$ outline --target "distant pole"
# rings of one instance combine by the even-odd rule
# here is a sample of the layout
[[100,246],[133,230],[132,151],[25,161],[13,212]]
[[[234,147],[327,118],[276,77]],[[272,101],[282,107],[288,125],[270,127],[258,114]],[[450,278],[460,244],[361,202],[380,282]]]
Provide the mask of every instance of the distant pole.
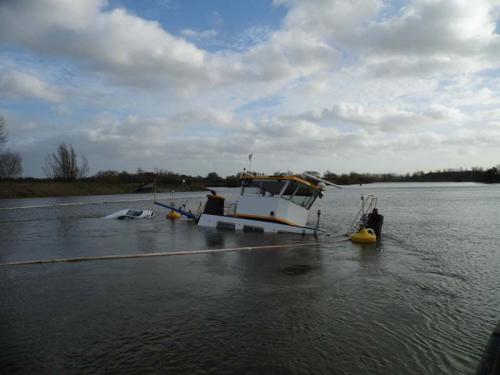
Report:
[[252,172],[252,163],[253,153],[251,153],[248,155],[249,163],[249,172]]
[[154,201],[156,201],[157,185],[156,175],[155,175],[153,183],[153,197]]
[[318,232],[319,228],[321,212],[322,211],[318,209],[317,214],[317,219],[316,224],[314,230],[314,235],[316,236]]

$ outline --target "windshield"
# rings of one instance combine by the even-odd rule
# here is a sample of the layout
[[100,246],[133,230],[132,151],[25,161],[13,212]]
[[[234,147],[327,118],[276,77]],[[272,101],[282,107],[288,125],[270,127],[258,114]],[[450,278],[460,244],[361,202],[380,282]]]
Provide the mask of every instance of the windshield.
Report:
[[265,180],[253,179],[251,180],[243,180],[241,195],[248,195],[267,196],[271,197],[279,195],[282,192],[281,198],[289,200],[298,205],[309,209],[317,198],[319,193],[307,186],[291,180]]
[[283,199],[288,199],[294,203],[307,209],[311,207],[317,197],[317,193],[308,187],[303,185],[294,183],[290,183],[286,190],[282,196]]
[[271,196],[278,195],[281,191],[285,185],[286,181],[280,180],[243,180],[242,190],[241,194],[252,195]]

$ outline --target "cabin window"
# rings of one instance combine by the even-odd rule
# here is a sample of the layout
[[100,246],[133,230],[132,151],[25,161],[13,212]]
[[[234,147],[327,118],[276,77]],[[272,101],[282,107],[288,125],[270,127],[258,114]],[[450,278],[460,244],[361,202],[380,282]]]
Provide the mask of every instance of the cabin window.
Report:
[[287,188],[282,197],[282,198],[290,200],[294,203],[307,209],[311,207],[316,197],[315,195],[316,193],[308,187],[297,183],[293,182]]
[[260,188],[255,186],[243,186],[242,189],[241,195],[260,195]]
[[241,195],[247,195],[262,196],[271,197],[279,194],[283,188],[287,181],[281,180],[253,180],[248,179],[243,181],[242,186]]
[[317,195],[315,194],[313,195],[312,195],[305,201],[304,206],[305,208],[309,210],[315,201],[317,197]]
[[291,199],[291,201],[303,207],[305,207],[308,200],[309,200],[310,196],[306,196],[294,195]]
[[310,187],[292,180],[266,179],[261,180],[257,179],[243,179],[242,184],[241,195],[259,196],[266,197],[281,196],[281,198],[289,200],[298,205],[309,209],[312,205],[317,197],[317,192],[310,188]]
[[286,199],[290,199],[296,192],[300,185],[293,181],[289,181],[289,183],[284,190],[282,194],[282,197]]

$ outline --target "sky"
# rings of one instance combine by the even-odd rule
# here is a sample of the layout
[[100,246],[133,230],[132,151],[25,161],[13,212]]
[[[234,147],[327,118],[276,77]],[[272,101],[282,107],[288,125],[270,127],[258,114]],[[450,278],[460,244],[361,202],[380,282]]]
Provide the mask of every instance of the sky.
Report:
[[163,170],[203,176],[213,171],[225,177],[249,167],[248,155],[253,152],[252,169],[263,172],[316,170],[338,172],[401,173],[452,168],[491,167],[500,162],[500,0],[166,0],[0,0],[0,113],[9,122],[7,147],[23,156],[24,176],[42,177],[45,157],[63,142],[73,145],[77,153],[87,157],[92,174],[102,170]]

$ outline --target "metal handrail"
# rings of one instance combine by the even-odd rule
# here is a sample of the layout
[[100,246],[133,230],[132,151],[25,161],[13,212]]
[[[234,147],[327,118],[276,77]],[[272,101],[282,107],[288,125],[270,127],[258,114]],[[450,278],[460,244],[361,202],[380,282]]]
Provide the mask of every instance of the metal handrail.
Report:
[[366,225],[372,211],[377,205],[377,197],[371,194],[365,198],[362,196],[361,198],[363,203],[360,209],[351,223],[347,231],[346,232],[346,236],[357,231],[360,225]]
[[237,207],[237,202],[229,202],[224,205],[224,212],[225,216],[234,216],[236,215]]

